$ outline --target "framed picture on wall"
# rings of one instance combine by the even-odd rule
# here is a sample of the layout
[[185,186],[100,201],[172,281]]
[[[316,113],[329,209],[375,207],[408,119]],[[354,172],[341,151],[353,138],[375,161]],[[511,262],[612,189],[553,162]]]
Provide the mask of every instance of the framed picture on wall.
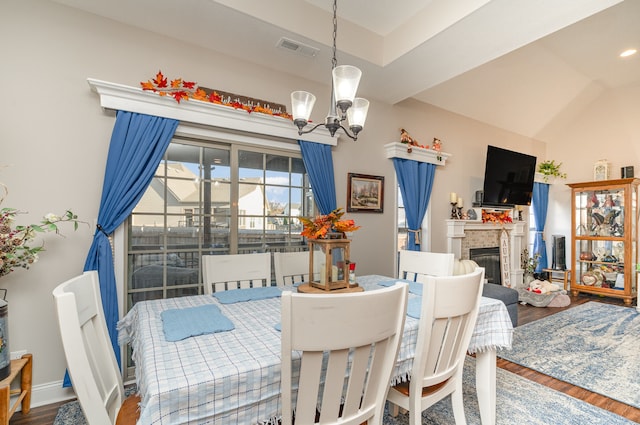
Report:
[[352,173],[348,173],[347,200],[347,212],[372,212],[383,213],[384,188],[384,177]]

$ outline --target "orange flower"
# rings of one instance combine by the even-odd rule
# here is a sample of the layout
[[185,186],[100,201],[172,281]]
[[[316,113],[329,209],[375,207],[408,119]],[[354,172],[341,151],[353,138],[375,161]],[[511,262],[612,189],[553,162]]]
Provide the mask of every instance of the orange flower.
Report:
[[324,239],[330,232],[343,234],[347,232],[352,232],[358,230],[361,226],[356,226],[354,220],[339,220],[344,214],[343,208],[338,208],[326,215],[320,215],[312,219],[301,217],[298,218],[304,226],[301,235],[309,239]]

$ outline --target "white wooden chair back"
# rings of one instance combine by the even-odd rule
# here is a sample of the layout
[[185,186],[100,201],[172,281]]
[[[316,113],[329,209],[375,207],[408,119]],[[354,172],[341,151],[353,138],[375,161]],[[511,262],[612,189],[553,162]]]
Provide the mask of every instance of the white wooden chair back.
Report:
[[203,255],[202,259],[204,291],[205,295],[232,289],[241,289],[255,287],[271,286],[271,253],[265,253],[240,254],[220,255]]
[[403,279],[420,282],[425,282],[427,276],[452,276],[454,271],[454,260],[455,258],[453,253],[440,253],[416,251],[405,250],[401,250],[399,257],[399,269],[398,278]]
[[[303,294],[284,291],[282,297],[281,325],[282,329],[282,392],[283,408],[282,425],[291,425],[294,406],[296,424],[344,424],[359,425],[366,421],[371,425],[381,424],[386,396],[403,332],[408,291],[406,283],[398,283],[392,287],[368,292],[333,294]],[[294,372],[294,364],[300,366],[299,374]],[[321,413],[316,421],[316,409]],[[298,394],[294,403],[294,390]]]
[[124,389],[122,379],[108,333],[100,296],[98,275],[96,271],[88,271],[57,286],[53,292],[61,337],[69,374],[77,397],[88,423],[92,425],[113,425],[124,399]]
[[[274,271],[277,286],[290,285],[300,282],[309,282],[309,251],[303,251],[299,252],[274,252]],[[314,251],[314,264],[318,265],[322,263],[322,253],[319,251]],[[319,278],[316,272],[316,279]]]
[[[462,373],[467,349],[476,323],[483,286],[484,268],[477,268],[470,274],[447,277],[427,277],[423,291],[416,348],[411,374],[411,381],[391,387],[387,399],[394,404],[410,411],[409,425],[421,425],[422,411],[451,394],[456,425],[466,424],[464,413],[462,395]],[[397,413],[397,406],[392,411]]]

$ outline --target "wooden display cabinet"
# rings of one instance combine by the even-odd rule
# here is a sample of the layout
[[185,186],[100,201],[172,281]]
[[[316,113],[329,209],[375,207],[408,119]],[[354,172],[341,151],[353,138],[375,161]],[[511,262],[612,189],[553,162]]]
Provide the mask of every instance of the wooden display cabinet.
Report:
[[572,190],[572,243],[571,292],[573,296],[581,292],[595,294],[622,299],[627,306],[637,297],[637,275],[635,271],[638,260],[638,189],[640,178],[620,179],[568,184]]

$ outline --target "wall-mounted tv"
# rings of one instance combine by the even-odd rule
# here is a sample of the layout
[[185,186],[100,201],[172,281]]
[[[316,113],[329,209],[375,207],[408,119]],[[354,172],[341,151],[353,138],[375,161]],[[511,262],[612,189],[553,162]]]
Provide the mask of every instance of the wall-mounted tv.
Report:
[[511,207],[515,205],[530,205],[531,201],[536,165],[536,157],[529,155],[508,150],[489,145],[487,149],[482,206]]

